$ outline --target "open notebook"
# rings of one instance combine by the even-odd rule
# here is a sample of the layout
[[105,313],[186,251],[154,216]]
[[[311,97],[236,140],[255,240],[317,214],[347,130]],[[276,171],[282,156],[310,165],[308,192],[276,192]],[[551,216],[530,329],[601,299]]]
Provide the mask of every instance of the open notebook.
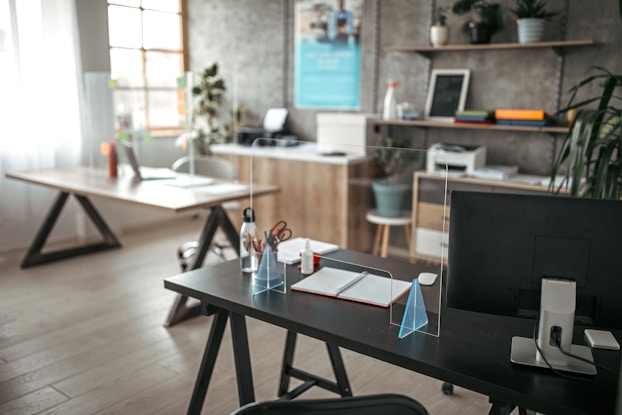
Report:
[[325,267],[291,286],[292,290],[322,295],[384,307],[388,307],[403,295],[408,292],[412,284],[409,282],[376,275],[365,272],[362,273]]

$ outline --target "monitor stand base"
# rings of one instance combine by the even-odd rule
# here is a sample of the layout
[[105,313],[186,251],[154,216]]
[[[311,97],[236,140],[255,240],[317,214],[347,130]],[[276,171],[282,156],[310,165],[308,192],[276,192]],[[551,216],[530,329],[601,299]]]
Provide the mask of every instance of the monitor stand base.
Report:
[[[513,363],[545,368],[549,368],[548,364],[536,360],[537,349],[533,338],[517,337],[512,337],[511,362]],[[594,365],[568,356],[568,361],[564,364],[551,364],[552,368],[557,370],[582,374],[591,375],[596,375],[596,368]],[[593,362],[593,357],[590,348],[586,346],[571,344],[570,353]]]

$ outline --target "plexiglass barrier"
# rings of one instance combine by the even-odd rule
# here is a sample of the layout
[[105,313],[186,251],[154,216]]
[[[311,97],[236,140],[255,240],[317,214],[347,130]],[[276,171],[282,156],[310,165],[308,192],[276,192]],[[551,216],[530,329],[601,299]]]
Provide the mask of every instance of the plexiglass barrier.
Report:
[[[435,220],[440,241],[447,241],[447,164],[442,154],[426,150],[382,146],[350,146],[339,143],[340,153],[320,154],[316,143],[259,138],[248,148],[249,162],[248,180],[251,187],[250,205],[254,210],[259,238],[264,239],[274,233],[276,224],[284,222],[292,235],[285,235],[277,246],[276,262],[283,268],[288,264],[288,281],[283,284],[282,293],[290,283],[287,295],[297,295],[294,291],[311,291],[310,284],[314,289],[337,290],[332,294],[353,297],[365,294],[374,298],[349,298],[354,301],[372,303],[387,313],[387,324],[399,327],[399,336],[404,337],[415,331],[435,336],[440,334],[441,299],[447,247],[440,243],[433,259],[422,260],[415,255],[417,233],[414,227],[413,203],[422,195],[435,200]],[[428,156],[432,157],[435,166],[433,174],[441,184],[432,190],[415,188],[415,173],[425,169]],[[304,277],[296,266],[300,259],[299,254],[307,237],[311,242],[311,248],[316,254],[315,273]],[[280,193],[253,197],[252,188],[257,184],[279,185]],[[393,193],[401,193],[401,199],[396,199]],[[381,256],[387,256],[386,260],[377,260]]]

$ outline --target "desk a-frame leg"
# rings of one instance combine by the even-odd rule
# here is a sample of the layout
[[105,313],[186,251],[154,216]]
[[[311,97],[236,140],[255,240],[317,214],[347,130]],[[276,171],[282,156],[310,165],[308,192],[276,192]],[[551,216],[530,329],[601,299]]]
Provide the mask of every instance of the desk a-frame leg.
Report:
[[254,391],[247,330],[244,316],[236,313],[206,305],[201,309],[204,315],[214,315],[209,335],[195,384],[190,404],[187,413],[191,415],[199,415],[203,406],[222,340],[228,318],[230,324],[238,390],[238,396],[240,407],[255,401]]
[[[344,397],[352,396],[352,392],[339,348],[337,346],[327,343],[326,344],[333,369],[336,381],[334,382],[318,376],[293,367],[293,362],[297,333],[288,330],[286,340],[281,371],[281,376],[279,384],[278,395],[280,400],[290,400],[295,398],[303,393],[312,387],[319,387]],[[302,384],[291,391],[288,391],[291,377],[304,381]]]
[[73,194],[98,230],[103,239],[102,242],[94,243],[43,253],[42,250],[69,196],[68,192],[61,191],[40,227],[33,241],[20,265],[21,269],[33,266],[77,256],[110,249],[119,248],[121,244],[98,212],[87,197]]
[[[199,247],[196,254],[194,262],[189,270],[199,269],[202,266],[217,229],[220,226],[236,251],[239,256],[239,250],[240,240],[239,235],[222,206],[219,205],[212,208],[204,227],[199,238]],[[201,305],[197,305],[189,307],[186,304],[189,298],[185,295],[177,294],[164,325],[170,327],[177,323],[201,314]]]

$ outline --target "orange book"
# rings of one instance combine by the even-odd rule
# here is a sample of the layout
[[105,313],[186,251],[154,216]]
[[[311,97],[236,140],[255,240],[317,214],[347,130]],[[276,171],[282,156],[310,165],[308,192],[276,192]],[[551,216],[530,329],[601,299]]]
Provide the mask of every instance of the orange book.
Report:
[[544,110],[524,109],[496,109],[495,112],[495,119],[511,119],[534,120],[542,120],[548,117]]

